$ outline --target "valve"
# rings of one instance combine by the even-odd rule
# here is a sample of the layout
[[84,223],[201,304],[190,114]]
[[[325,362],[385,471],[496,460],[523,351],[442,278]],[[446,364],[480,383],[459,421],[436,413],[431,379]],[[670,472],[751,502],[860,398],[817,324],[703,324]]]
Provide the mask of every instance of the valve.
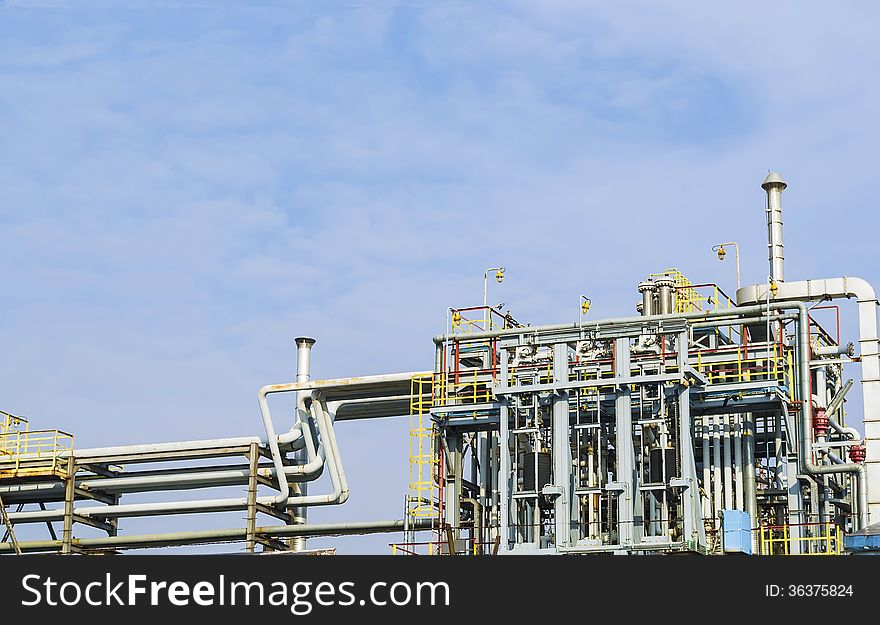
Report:
[[830,420],[828,417],[824,408],[817,408],[813,416],[813,426],[817,436],[823,437],[827,435],[830,425]]
[[852,462],[857,463],[863,463],[866,458],[866,447],[863,445],[851,445],[849,448],[849,455]]

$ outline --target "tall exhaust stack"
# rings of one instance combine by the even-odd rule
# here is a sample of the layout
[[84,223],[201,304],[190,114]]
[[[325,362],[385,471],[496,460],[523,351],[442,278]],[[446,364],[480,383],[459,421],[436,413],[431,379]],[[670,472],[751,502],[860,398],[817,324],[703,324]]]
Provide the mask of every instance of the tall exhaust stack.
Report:
[[[297,360],[296,383],[305,383],[311,381],[311,352],[316,340],[309,337],[297,337],[295,341],[297,352]],[[311,395],[311,391],[298,391],[296,407],[303,425],[303,437],[308,435],[306,427],[306,401]],[[292,524],[307,524],[308,507],[294,507],[288,510],[292,517]],[[299,536],[288,540],[288,546],[294,551],[300,552],[307,550],[307,541],[305,537]],[[299,495],[307,495],[308,489],[308,483],[292,484],[292,491]],[[305,449],[295,452],[298,463],[303,464],[307,462],[307,455]]]
[[782,218],[781,195],[787,185],[779,173],[770,171],[761,186],[767,194],[767,209],[768,239],[770,270],[770,278],[776,282],[784,282],[784,249],[782,233]]

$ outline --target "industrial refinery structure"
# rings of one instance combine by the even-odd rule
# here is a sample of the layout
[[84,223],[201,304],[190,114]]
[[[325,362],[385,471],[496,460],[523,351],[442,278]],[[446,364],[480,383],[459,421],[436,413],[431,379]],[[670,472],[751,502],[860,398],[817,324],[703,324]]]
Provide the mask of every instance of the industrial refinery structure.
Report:
[[[787,184],[774,172],[764,180],[770,269],[765,283],[741,287],[731,297],[715,284],[691,281],[675,268],[650,274],[638,286],[637,316],[600,320],[584,315],[575,323],[527,326],[487,305],[448,310],[446,330],[436,337],[433,370],[326,380],[310,379],[311,338],[298,338],[297,381],[261,387],[258,397],[263,432],[246,437],[86,449],[75,448],[72,435],[55,430],[32,430],[23,418],[0,414],[1,553],[117,553],[127,549],[242,542],[248,551],[306,551],[309,536],[391,532],[392,553],[437,555],[646,553],[839,555],[847,539],[880,522],[880,368],[875,291],[864,279],[850,277],[785,280],[781,196]],[[410,483],[404,518],[387,521],[310,523],[310,507],[344,505],[349,493],[345,470],[345,421],[393,416],[410,419]],[[125,518],[230,512],[244,512],[243,527],[150,534],[126,534]],[[269,395],[296,393],[296,416],[279,431],[269,407]],[[843,366],[860,364],[864,415],[846,415],[843,402],[854,387]],[[858,306],[859,334],[850,341],[840,335],[839,306]],[[126,504],[126,495],[164,492],[189,493],[185,499]],[[15,531],[26,523],[47,526],[44,540],[18,540]],[[210,500],[198,492],[219,487],[235,487],[237,497]],[[317,492],[313,482],[328,474],[330,492]],[[100,536],[78,537],[81,526],[98,528]],[[838,323],[819,325],[819,310]],[[716,246],[721,259],[734,243]]]

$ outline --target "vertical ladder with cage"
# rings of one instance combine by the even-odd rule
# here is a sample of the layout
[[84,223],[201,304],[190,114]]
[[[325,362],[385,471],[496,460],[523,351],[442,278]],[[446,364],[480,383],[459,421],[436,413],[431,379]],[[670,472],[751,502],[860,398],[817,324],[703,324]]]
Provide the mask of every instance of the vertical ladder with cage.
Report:
[[[411,383],[410,414],[410,444],[409,465],[410,471],[409,490],[407,498],[407,517],[411,528],[414,521],[429,518],[436,522],[439,518],[439,488],[434,477],[438,474],[439,462],[435,442],[436,429],[430,414],[434,392],[433,375],[413,376]],[[415,532],[411,531],[405,540],[415,543]]]

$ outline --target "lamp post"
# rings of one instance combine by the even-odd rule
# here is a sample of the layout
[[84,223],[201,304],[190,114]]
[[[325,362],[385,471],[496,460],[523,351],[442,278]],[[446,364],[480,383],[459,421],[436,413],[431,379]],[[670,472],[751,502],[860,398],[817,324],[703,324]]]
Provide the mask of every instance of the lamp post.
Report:
[[724,246],[733,246],[735,250],[735,259],[737,279],[737,291],[741,286],[740,261],[739,249],[737,243],[733,241],[722,243],[713,246],[712,251],[717,253],[717,255],[720,261],[724,260],[727,253]]
[[579,313],[579,325],[581,325],[583,316],[586,315],[590,308],[591,304],[591,299],[584,295],[581,294],[579,304],[580,304]]
[[493,271],[495,272],[495,278],[498,283],[502,283],[506,269],[503,267],[491,267],[484,270],[483,293],[483,308],[487,307],[487,300],[488,278],[489,273]]

